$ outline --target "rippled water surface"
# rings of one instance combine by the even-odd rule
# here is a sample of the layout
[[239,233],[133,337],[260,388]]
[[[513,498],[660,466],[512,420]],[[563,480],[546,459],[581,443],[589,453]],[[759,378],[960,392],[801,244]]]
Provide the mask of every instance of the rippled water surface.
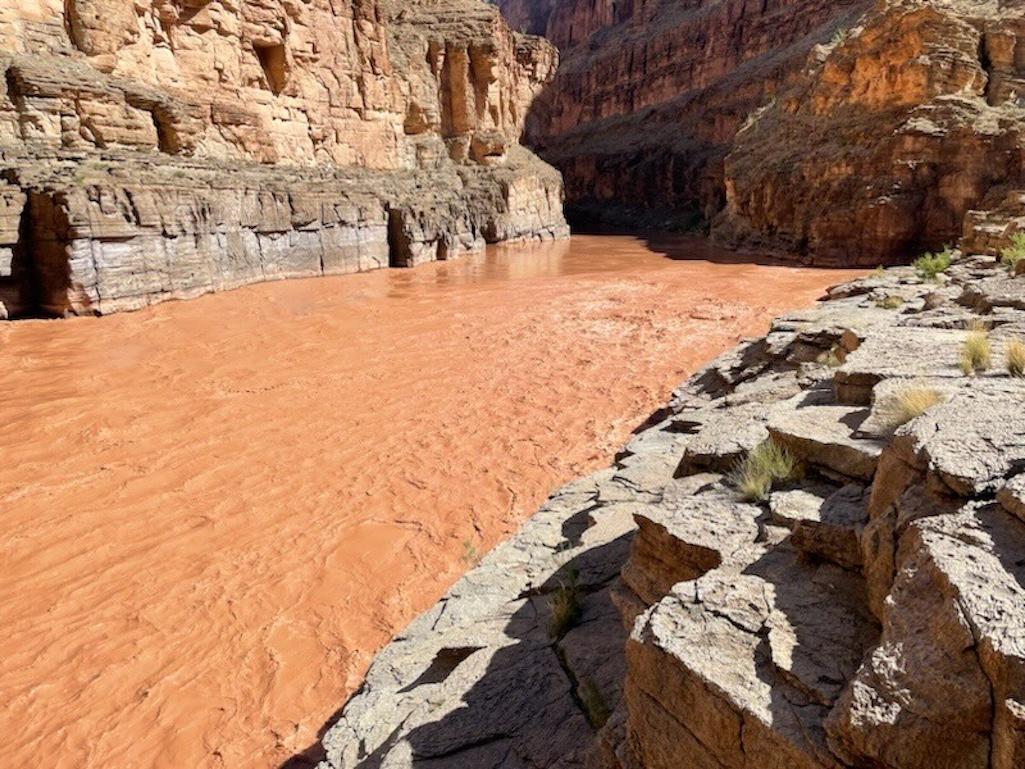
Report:
[[5,765],[16,769],[275,767],[314,742],[319,728],[353,691],[376,649],[445,590],[475,557],[515,529],[556,485],[606,464],[631,431],[688,373],[742,336],[761,333],[774,313],[811,303],[825,287],[859,273],[752,264],[685,240],[584,236],[550,245],[495,248],[479,258],[346,277],[267,284],[119,316],[0,324],[2,459],[0,466],[0,725]]

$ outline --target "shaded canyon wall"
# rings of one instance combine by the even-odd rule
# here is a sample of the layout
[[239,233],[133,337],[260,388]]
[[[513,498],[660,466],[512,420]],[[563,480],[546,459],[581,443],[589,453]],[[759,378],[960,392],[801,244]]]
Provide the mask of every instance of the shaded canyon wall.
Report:
[[264,279],[335,273],[456,256],[494,240],[565,235],[560,175],[517,144],[530,102],[554,71],[558,54],[545,40],[512,32],[493,8],[475,0],[432,0],[392,6],[386,2],[166,0],[128,4],[107,0],[27,1],[0,13],[0,170],[7,184],[0,192],[0,298],[5,312],[109,312]]
[[1025,70],[1021,2],[889,0],[824,3],[815,0],[591,3],[580,0],[502,0],[498,3],[511,23],[545,34],[562,49],[562,64],[552,84],[543,91],[526,124],[528,143],[564,173],[570,210],[585,218],[702,228],[729,244],[767,247],[810,260],[865,264],[897,260],[959,239],[970,211],[986,210],[1025,182],[1022,177],[1020,80]]

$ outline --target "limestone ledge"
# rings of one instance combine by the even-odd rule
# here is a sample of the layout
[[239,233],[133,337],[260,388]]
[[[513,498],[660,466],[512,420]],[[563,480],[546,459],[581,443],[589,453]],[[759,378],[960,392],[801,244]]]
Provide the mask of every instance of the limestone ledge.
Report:
[[[922,281],[910,267],[892,268],[832,289],[819,305],[775,319],[767,336],[746,341],[692,376],[619,454],[615,465],[558,490],[513,538],[496,548],[378,656],[359,691],[324,735],[322,769],[386,767],[605,767],[609,769],[936,769],[1014,769],[1025,765],[1025,381],[1008,373],[1002,362],[1011,340],[1025,338],[1025,283],[987,255],[960,256],[938,282]],[[801,470],[757,500],[742,499],[729,473],[735,462],[766,439],[788,449]],[[961,372],[957,359],[969,326],[987,323],[993,363],[971,377]],[[916,412],[901,408],[901,398],[913,389],[934,392],[936,403]],[[578,608],[573,622],[551,625],[569,589]]]
[[563,237],[569,234],[561,214],[562,192],[560,175],[528,153],[515,147],[502,167],[451,166],[415,173],[243,167],[125,153],[79,157],[58,154],[41,164],[37,155],[23,165],[9,155],[8,181],[0,190],[0,316],[107,314],[268,280],[345,274],[392,266],[411,266],[435,259],[451,259],[483,249],[486,243]]

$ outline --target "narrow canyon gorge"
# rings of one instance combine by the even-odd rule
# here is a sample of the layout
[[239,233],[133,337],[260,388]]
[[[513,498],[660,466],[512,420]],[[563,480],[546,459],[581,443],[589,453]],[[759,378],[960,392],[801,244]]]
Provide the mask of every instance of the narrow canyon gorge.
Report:
[[0,7],[0,349],[7,385],[0,407],[5,461],[0,469],[0,729],[5,767],[204,769],[1025,769],[1025,0],[6,0]]

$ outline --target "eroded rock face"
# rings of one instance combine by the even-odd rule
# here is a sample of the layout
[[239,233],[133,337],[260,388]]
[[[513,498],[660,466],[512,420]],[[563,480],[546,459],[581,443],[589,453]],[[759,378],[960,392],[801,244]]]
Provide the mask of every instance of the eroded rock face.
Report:
[[[613,217],[618,209],[647,209],[679,224],[710,219],[725,204],[722,163],[746,117],[781,89],[800,71],[813,44],[827,39],[842,21],[867,6],[858,0],[830,3],[819,0],[790,0],[769,4],[744,0],[681,3],[668,0],[644,4],[561,0],[553,4],[516,1],[499,3],[509,19],[520,20],[530,15],[546,17],[543,30],[562,50],[562,64],[552,84],[542,92],[528,126],[529,143],[562,171],[567,181],[568,201],[580,212]],[[542,30],[536,21],[528,28]]]
[[885,0],[826,3],[815,0],[618,3],[587,0],[499,0],[506,17],[548,37],[562,49],[562,64],[553,82],[542,93],[527,124],[529,142],[564,173],[572,211],[581,217],[707,228],[724,243],[771,249],[803,260],[852,264],[891,263],[966,237],[966,247],[982,251],[1024,223],[1021,96],[1024,73],[1021,54],[1025,7],[1019,0]]
[[[608,769],[936,769],[1011,769],[1025,762],[1025,428],[1025,382],[999,366],[1007,340],[1025,334],[1025,312],[1004,301],[1013,292],[1025,298],[1025,277],[1011,278],[991,257],[958,258],[940,285],[899,267],[835,289],[816,308],[776,319],[768,335],[730,350],[678,388],[660,421],[633,438],[612,468],[557,492],[532,522],[491,556],[383,654],[327,739],[328,767],[599,766]],[[798,471],[775,483],[764,499],[743,499],[729,464],[760,440],[778,441],[798,459]],[[462,675],[410,701],[410,683],[435,651],[408,665],[397,656],[407,648],[438,647],[440,635],[447,647],[472,646],[482,664],[462,663]],[[545,652],[552,647],[572,671],[622,671],[622,680],[601,679],[612,713],[597,735],[578,720],[586,703]],[[560,640],[545,639],[539,628],[551,616],[551,594],[572,563],[587,594],[576,626]],[[989,323],[994,365],[972,377],[950,369],[970,324]],[[892,403],[911,388],[935,390],[937,401],[894,419]],[[617,627],[605,612],[612,604],[623,618]],[[900,306],[880,300],[901,295]],[[546,603],[526,608],[540,594]]]
[[[4,214],[0,245],[18,256],[0,262],[0,286],[6,314],[29,312],[110,312],[264,279],[335,273],[455,257],[497,240],[564,236],[559,175],[518,144],[529,104],[553,72],[558,58],[550,43],[511,31],[494,8],[473,0],[428,0],[394,5],[376,0],[242,3],[157,0],[127,4],[108,0],[71,0],[65,3],[21,4],[0,14],[0,168],[12,189],[0,191]],[[8,260],[24,266],[18,276]]]
[[870,264],[955,242],[961,237],[968,211],[982,207],[988,194],[1001,185],[1022,186],[1022,129],[1025,113],[1018,97],[1024,69],[1014,53],[1025,30],[1025,5],[1020,3],[881,0],[849,32],[818,52],[805,75],[739,133],[725,165],[727,207],[714,226],[718,235],[728,240],[757,241],[823,259]]

